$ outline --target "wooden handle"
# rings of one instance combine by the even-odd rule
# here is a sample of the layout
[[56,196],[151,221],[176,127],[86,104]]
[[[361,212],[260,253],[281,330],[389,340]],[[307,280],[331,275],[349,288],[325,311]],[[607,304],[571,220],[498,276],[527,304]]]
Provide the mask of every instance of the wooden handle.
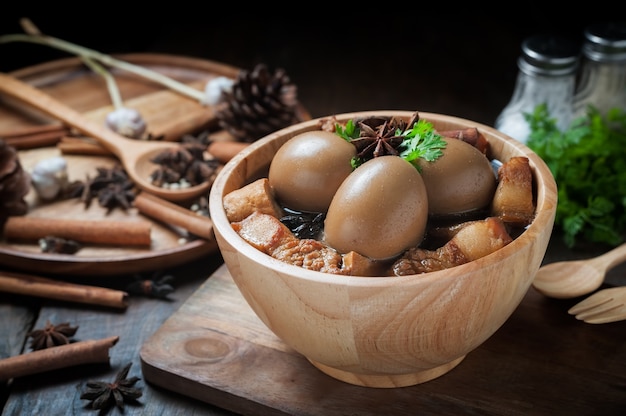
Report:
[[117,156],[121,155],[125,145],[127,146],[130,140],[87,118],[77,111],[42,91],[16,78],[4,73],[0,73],[0,92],[4,93],[29,105],[38,110],[63,122],[68,125],[78,130],[85,135],[92,137],[100,142]]

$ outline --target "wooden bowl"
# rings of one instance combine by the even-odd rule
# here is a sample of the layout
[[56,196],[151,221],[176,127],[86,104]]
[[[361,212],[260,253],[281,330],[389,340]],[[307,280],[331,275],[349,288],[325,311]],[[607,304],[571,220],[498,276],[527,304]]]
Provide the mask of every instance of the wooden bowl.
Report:
[[[552,230],[557,202],[557,187],[546,164],[526,146],[488,126],[456,117],[421,112],[419,117],[431,121],[439,131],[477,127],[489,141],[492,156],[504,162],[515,155],[528,157],[534,175],[537,197],[536,217],[530,226],[510,244],[491,254],[466,264],[436,272],[400,277],[361,277],[334,275],[308,270],[273,259],[247,243],[231,227],[222,204],[224,195],[260,177],[266,176],[271,159],[281,145],[297,134],[319,128],[320,119],[310,120],[273,133],[254,143],[227,164],[214,182],[208,199],[217,242],[229,271],[243,296],[257,315],[281,340],[304,356],[316,367],[329,376],[356,385],[385,388],[414,385],[434,379],[450,371],[501,327],[517,307],[529,288],[545,254]],[[371,111],[336,115],[339,122],[370,115],[388,115],[409,118],[413,111]]]

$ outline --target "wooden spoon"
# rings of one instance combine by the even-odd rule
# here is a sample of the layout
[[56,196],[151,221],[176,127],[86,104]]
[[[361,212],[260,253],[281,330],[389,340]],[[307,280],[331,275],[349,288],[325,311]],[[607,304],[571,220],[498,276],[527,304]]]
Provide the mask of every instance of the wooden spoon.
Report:
[[167,200],[174,201],[183,201],[190,200],[208,191],[211,184],[207,182],[192,187],[177,189],[164,188],[152,184],[150,176],[157,166],[150,159],[167,149],[177,148],[181,144],[174,142],[150,141],[130,139],[116,133],[105,126],[91,120],[80,113],[42,91],[29,84],[7,74],[0,73],[0,91],[31,106],[44,113],[57,119],[74,128],[83,134],[93,138],[98,141],[120,159],[129,176],[139,188]]
[[547,296],[555,298],[572,298],[584,295],[592,292],[601,286],[604,280],[607,271],[626,260],[626,243],[625,243],[601,255],[591,259],[568,261],[555,262],[541,267],[534,278],[533,285],[537,290]]

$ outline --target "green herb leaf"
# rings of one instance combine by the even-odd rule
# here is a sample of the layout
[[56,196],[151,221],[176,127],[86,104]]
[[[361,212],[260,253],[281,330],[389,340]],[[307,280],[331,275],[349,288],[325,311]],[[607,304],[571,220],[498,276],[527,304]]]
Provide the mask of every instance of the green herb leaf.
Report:
[[353,139],[358,138],[360,133],[359,129],[354,122],[350,119],[346,123],[345,127],[338,123],[335,124],[335,133],[341,137],[345,140],[349,142]]
[[603,117],[595,108],[590,107],[585,115],[573,121],[567,130],[562,132],[556,126],[556,120],[551,118],[546,105],[542,104],[536,107],[533,113],[525,115],[531,131],[527,145],[545,161],[552,173],[558,186],[558,202],[555,223],[563,232],[564,243],[570,248],[582,241],[607,244],[614,247],[624,241],[626,230],[626,112],[619,109],[612,109]]
[[405,137],[402,146],[403,149],[399,156],[412,163],[416,162],[420,157],[428,161],[433,161],[441,157],[443,153],[442,149],[446,147],[446,142],[436,133],[432,124],[425,120],[418,120],[411,129],[402,133]]

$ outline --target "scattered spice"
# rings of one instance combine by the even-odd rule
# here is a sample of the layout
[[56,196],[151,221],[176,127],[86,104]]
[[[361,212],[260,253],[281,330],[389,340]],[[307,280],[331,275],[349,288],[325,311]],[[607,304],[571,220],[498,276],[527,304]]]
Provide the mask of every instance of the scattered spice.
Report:
[[141,388],[133,387],[140,378],[138,377],[127,377],[132,363],[128,363],[116,376],[112,383],[101,381],[90,381],[86,383],[87,389],[81,394],[80,399],[86,400],[90,401],[90,408],[104,411],[109,410],[112,406],[116,406],[120,410],[124,410],[124,403],[135,402],[136,404],[138,398],[142,396]]
[[156,155],[151,161],[156,164],[161,165],[151,175],[152,182],[155,186],[166,187],[183,187],[194,186],[214,179],[217,173],[218,168],[223,164],[214,158],[205,158],[206,150],[209,142],[208,137],[209,133],[206,131],[197,136],[186,134],[181,139],[181,146],[176,149],[168,149]]
[[160,273],[155,273],[151,278],[145,279],[140,275],[136,275],[134,281],[127,286],[126,291],[131,294],[139,295],[149,297],[163,299],[167,299],[170,293],[174,291],[173,286],[169,284],[175,279],[172,275],[165,275],[159,278]]
[[31,331],[26,336],[32,338],[30,345],[31,349],[35,351],[70,343],[70,338],[76,333],[78,326],[73,327],[67,322],[56,325],[54,325],[48,320],[44,328]]
[[319,238],[320,234],[323,230],[325,215],[324,213],[306,212],[301,212],[290,210],[284,207],[284,210],[289,214],[280,218],[280,221],[288,227],[293,233],[297,237],[301,239],[307,239],[311,238],[314,239]]
[[93,178],[87,177],[85,181],[74,181],[68,187],[67,198],[74,198],[79,197],[86,207],[89,207],[94,199],[98,200],[99,205],[105,208],[110,212],[117,207],[126,210],[131,207],[137,192],[136,186],[121,165],[115,165],[113,168],[97,167],[97,175]]
[[47,236],[38,240],[40,249],[44,253],[67,254],[74,254],[79,251],[83,247],[80,243],[76,241],[53,236]]
[[364,160],[368,160],[377,157],[388,155],[398,156],[399,152],[398,148],[403,144],[404,137],[401,133],[406,129],[407,125],[404,121],[394,118],[378,117],[373,117],[356,122],[360,129],[360,134],[358,138],[352,140],[351,142],[357,149],[357,156]]

